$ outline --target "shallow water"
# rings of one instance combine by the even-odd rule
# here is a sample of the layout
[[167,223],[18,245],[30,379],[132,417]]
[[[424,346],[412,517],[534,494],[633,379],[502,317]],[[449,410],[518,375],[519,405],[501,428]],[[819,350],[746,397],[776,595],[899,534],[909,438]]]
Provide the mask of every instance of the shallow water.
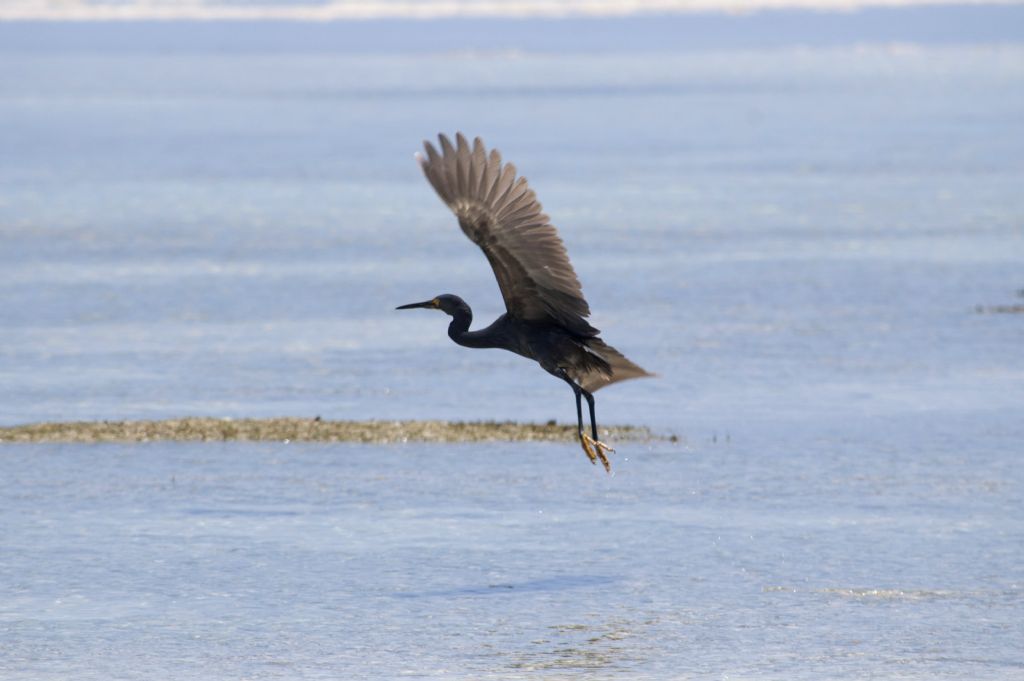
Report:
[[528,444],[363,447],[268,444],[0,447],[0,671],[4,678],[452,678],[1024,678],[1022,422],[1024,315],[978,313],[975,306],[1014,305],[1024,289],[1024,53],[1017,44],[776,47],[770,49],[375,53],[64,49],[9,50],[0,61],[0,326],[0,423],[187,416],[573,420],[572,394],[515,355],[457,348],[444,336],[445,320],[427,311],[395,312],[393,306],[449,291],[466,297],[482,322],[500,313],[500,297],[486,264],[424,182],[411,157],[421,139],[441,130],[480,134],[527,174],[565,240],[605,339],[662,378],[623,384],[598,393],[599,420],[643,425],[680,436],[679,444],[624,445],[608,478],[571,446]]
[[1020,547],[1023,540],[1019,432],[992,433],[984,444],[964,452],[949,430],[937,427],[943,446],[899,447],[868,431],[856,440],[756,430],[713,443],[623,447],[614,477],[595,473],[575,448],[545,444],[365,446],[154,444],[146,446],[8,447],[2,450],[5,550],[0,569],[5,595],[1,609],[4,678],[397,678],[561,678],[585,672],[589,678],[1020,678],[1024,673]]

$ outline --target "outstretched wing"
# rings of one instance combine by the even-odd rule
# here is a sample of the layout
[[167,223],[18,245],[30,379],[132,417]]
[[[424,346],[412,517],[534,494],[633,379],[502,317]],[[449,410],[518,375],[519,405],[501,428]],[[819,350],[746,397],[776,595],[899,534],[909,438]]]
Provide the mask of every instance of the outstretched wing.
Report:
[[425,174],[437,193],[455,214],[464,233],[481,248],[491,265],[510,315],[526,321],[554,321],[581,337],[593,337],[599,332],[584,320],[590,311],[564,245],[525,178],[516,176],[515,165],[503,162],[497,150],[486,151],[480,138],[476,138],[471,148],[464,136],[457,132],[455,147],[445,135],[439,135],[441,154],[428,142],[424,142],[426,156],[416,155]]

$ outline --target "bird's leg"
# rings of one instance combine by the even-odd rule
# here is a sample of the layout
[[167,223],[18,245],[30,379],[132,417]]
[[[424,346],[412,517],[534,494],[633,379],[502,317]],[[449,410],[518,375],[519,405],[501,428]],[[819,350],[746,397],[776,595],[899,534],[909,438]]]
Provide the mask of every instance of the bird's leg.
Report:
[[[566,381],[573,389],[575,395],[578,420],[578,435],[584,452],[594,465],[600,459],[607,472],[610,472],[610,464],[601,448],[611,451],[606,445],[597,441],[593,413],[593,397],[573,381],[563,369],[559,369],[556,375]],[[586,396],[591,412],[591,423],[595,438],[591,438],[584,431],[582,408],[582,396]],[[594,444],[598,446],[595,450]]]
[[587,444],[587,437],[584,431],[581,400],[582,396],[582,390],[572,382],[570,381],[574,388],[578,420],[578,434],[583,450],[591,461],[591,463],[596,465],[597,461],[597,455],[592,447]]
[[581,388],[580,391],[587,400],[590,414],[592,437],[587,437],[581,433],[585,442],[589,439],[588,443],[595,452],[596,456],[600,459],[606,470],[606,472],[610,472],[610,464],[604,452],[609,452],[614,453],[614,449],[599,440],[597,430],[595,414],[595,401],[593,395],[589,392]]

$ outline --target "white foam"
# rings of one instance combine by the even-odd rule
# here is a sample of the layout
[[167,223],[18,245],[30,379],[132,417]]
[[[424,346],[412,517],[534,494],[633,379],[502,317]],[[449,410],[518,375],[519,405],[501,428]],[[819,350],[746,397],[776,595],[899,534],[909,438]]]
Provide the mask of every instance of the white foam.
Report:
[[97,0],[7,0],[0,5],[0,20],[60,20],[83,21],[108,20],[272,20],[317,21],[381,19],[430,19],[452,17],[548,17],[552,18],[574,16],[608,17],[650,14],[676,14],[706,12],[745,13],[776,9],[804,9],[820,11],[852,11],[865,8],[952,5],[1020,5],[1023,0],[336,0],[320,3],[287,2],[222,4],[213,0],[137,0],[126,2],[105,2]]

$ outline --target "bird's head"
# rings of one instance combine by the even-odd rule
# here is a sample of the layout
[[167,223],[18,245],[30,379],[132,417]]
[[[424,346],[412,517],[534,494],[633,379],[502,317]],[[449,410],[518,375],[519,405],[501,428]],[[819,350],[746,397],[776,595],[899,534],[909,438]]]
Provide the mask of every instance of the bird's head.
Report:
[[441,294],[427,301],[399,306],[398,310],[419,308],[434,309],[440,310],[451,316],[455,316],[459,312],[465,313],[469,311],[469,307],[460,297],[450,294]]

